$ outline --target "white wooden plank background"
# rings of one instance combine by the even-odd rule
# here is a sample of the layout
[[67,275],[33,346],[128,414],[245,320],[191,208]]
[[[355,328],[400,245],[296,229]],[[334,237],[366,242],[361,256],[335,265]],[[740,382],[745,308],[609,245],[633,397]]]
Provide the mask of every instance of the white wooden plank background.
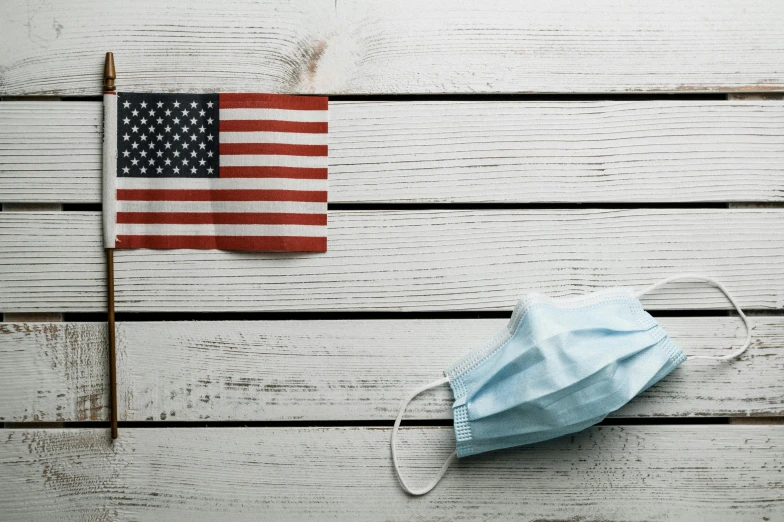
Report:
[[0,102],[0,197],[3,203],[14,202],[101,202],[102,106],[99,102],[47,102]]
[[[508,310],[528,290],[567,295],[620,284],[640,286],[677,271],[704,271],[723,279],[746,308],[784,309],[784,143],[784,103],[777,101],[670,100],[664,101],[512,101],[501,99],[332,100],[330,133],[330,203],[567,203],[731,202],[745,209],[721,209],[345,211],[330,212],[330,252],[323,256],[181,251],[117,253],[118,302],[121,312]],[[126,429],[112,446],[106,430],[3,429],[0,438],[0,520],[446,520],[784,520],[782,425],[638,425],[596,428],[548,443],[463,460],[432,494],[417,499],[403,495],[390,469],[387,428],[294,428],[285,421],[389,421],[406,391],[437,376],[446,365],[503,326],[505,319],[410,319],[386,320],[126,322],[118,329],[121,419],[137,421],[280,421],[280,428]],[[0,95],[99,95],[103,52],[116,52],[120,89],[143,91],[258,91],[346,94],[485,93],[784,92],[784,4],[772,0],[675,2],[559,0],[537,4],[514,2],[309,0],[298,3],[196,0],[120,2],[8,0],[0,5]],[[16,323],[0,323],[0,421],[25,422],[106,419],[106,327],[99,323]],[[0,312],[105,312],[105,270],[97,212],[0,214]],[[0,203],[99,203],[100,103],[93,101],[2,102],[0,106]],[[754,344],[738,362],[689,362],[613,416],[627,418],[729,416],[735,421],[775,422],[784,412],[782,315],[754,316]],[[661,322],[688,353],[720,353],[744,335],[737,317],[662,317]],[[419,484],[433,473],[454,444],[452,428],[404,429],[402,445],[406,468]],[[721,294],[699,285],[679,285],[645,300],[648,309],[727,309]],[[450,395],[445,387],[419,397],[410,410],[410,419],[448,419]],[[761,201],[774,208],[748,208]]]
[[[784,426],[640,426],[595,428],[542,444],[461,459],[435,490],[425,497],[408,497],[398,486],[390,464],[388,428],[128,429],[112,445],[105,430],[7,430],[0,445],[0,503],[4,508],[4,520],[165,520],[170,521],[233,520],[338,520],[342,521],[475,520],[663,520],[716,521],[781,520],[784,516],[784,491],[779,480],[783,465]],[[403,429],[400,444],[404,468],[415,484],[428,480],[454,446],[453,431],[448,428]]]
[[[705,272],[722,280],[745,308],[783,308],[784,300],[784,209],[481,210],[379,211],[338,211],[329,213],[329,252],[320,255],[180,250],[121,250],[116,253],[116,302],[118,311],[434,310],[510,310],[523,294],[533,291],[561,295],[587,292],[610,286],[643,286],[679,272]],[[104,256],[101,243],[100,214],[92,212],[0,213],[0,310],[7,312],[40,311],[105,311]],[[652,309],[731,308],[721,293],[704,283],[677,283],[643,300]]]
[[[784,201],[784,103],[780,101],[685,101],[463,101],[331,101],[330,106],[330,203],[451,202],[581,202]],[[0,102],[0,199],[5,202],[100,202],[101,110],[100,102]]]
[[[183,421],[208,420],[245,421],[328,420],[392,420],[407,392],[441,376],[444,369],[474,347],[483,345],[506,324],[507,319],[466,319],[400,320],[172,322],[134,322],[118,324],[118,391],[120,420]],[[4,382],[0,400],[0,422],[108,420],[106,328],[104,323],[0,323],[0,382]],[[784,404],[784,317],[754,317],[754,344],[741,359],[730,363],[692,361],[612,416],[629,417],[783,415]],[[687,354],[716,355],[742,343],[746,334],[739,317],[664,317],[659,322]],[[451,419],[451,391],[445,386],[419,397],[408,409],[407,419]]]
[[652,91],[680,92],[783,90],[784,6],[776,0],[762,0],[751,3],[728,0],[692,1],[685,13],[682,1],[666,0],[656,2],[601,0],[587,3],[567,0],[533,3],[499,0],[482,2],[401,0],[368,2],[361,0],[313,0],[298,2],[224,0],[218,9],[214,1],[196,0],[184,4],[173,0],[41,2],[6,0],[0,13],[0,94],[97,95],[101,91],[100,74],[104,51],[114,50],[122,89],[141,91],[233,91],[350,94],[367,93],[474,93],[537,92],[560,93]]

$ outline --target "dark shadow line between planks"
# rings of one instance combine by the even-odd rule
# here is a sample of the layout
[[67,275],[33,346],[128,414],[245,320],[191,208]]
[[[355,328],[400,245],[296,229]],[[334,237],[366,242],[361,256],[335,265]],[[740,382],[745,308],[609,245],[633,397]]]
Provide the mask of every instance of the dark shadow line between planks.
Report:
[[[784,201],[776,202],[743,201],[733,202],[654,202],[633,203],[611,202],[569,203],[565,202],[539,203],[491,202],[415,203],[397,202],[383,203],[379,202],[367,203],[328,203],[328,211],[398,211],[439,210],[626,210],[659,209],[721,209],[744,208],[784,208]],[[102,203],[63,203],[61,209],[65,212],[102,212]],[[40,203],[32,202],[27,202],[22,205],[35,205]]]
[[[385,203],[376,202],[370,203],[328,203],[328,211],[395,211],[406,210],[410,211],[419,210],[600,210],[627,209],[631,210],[640,209],[728,209],[734,207],[784,208],[784,202],[738,202],[683,202],[679,203],[665,202],[652,202],[630,203],[613,202],[595,203],[568,203],[564,202],[540,203],[490,202],[416,203],[397,202]],[[69,212],[102,212],[102,203],[62,203],[62,211]]]
[[[118,421],[119,429],[140,428],[148,429],[177,428],[322,428],[341,427],[392,428],[393,420],[323,420],[289,421],[172,421]],[[597,426],[673,425],[721,425],[730,424],[730,417],[652,417],[648,418],[608,418],[597,424]],[[10,429],[109,428],[109,421],[72,421],[68,422],[6,422],[3,428]],[[400,425],[407,427],[453,427],[453,419],[406,419]]]
[[[411,312],[365,311],[257,312],[118,312],[115,319],[119,322],[127,322],[200,321],[204,322],[227,321],[289,321],[386,320],[505,319],[511,318],[511,310],[507,311],[415,311]],[[736,315],[734,311],[728,310],[654,310],[649,313],[655,317],[732,317]],[[83,322],[107,322],[107,314],[100,312],[65,312],[62,321],[68,323]],[[762,310],[750,309],[743,311],[750,316],[784,316],[784,310]]]
[[[737,93],[722,92],[700,93],[660,93],[640,92],[638,93],[591,93],[569,94],[539,93],[459,94],[370,94],[344,95],[314,94],[318,96],[328,96],[331,101],[395,101],[399,102],[416,101],[591,101],[651,101],[660,100],[683,101],[716,100],[727,101],[730,96]],[[103,96],[51,96],[31,95],[29,96],[0,96],[0,101],[62,101],[66,102],[93,101],[101,101]]]
[[[755,202],[651,202],[627,203],[618,202],[586,203],[557,203],[477,202],[463,202],[441,203],[420,202],[416,203],[396,202],[344,203],[328,203],[328,211],[386,211],[449,210],[543,210],[636,209],[728,209],[731,205],[770,205],[784,207],[784,202],[779,203]],[[62,203],[62,212],[102,212],[102,203]]]
[[540,203],[494,202],[413,203],[396,202],[392,203],[328,203],[328,211],[394,211],[407,210],[411,211],[420,210],[578,210],[651,209],[729,209],[730,202],[683,202],[679,203],[661,202],[626,203],[616,202],[588,203],[568,203],[564,202]]
[[[206,322],[229,321],[326,321],[344,320],[348,321],[377,320],[416,320],[509,319],[512,315],[510,311],[415,311],[407,312],[385,311],[345,311],[239,312],[120,312],[116,314],[117,321],[129,323],[134,322],[169,322],[199,321]],[[650,311],[651,315],[658,318],[665,317],[733,317],[737,315],[733,310],[656,310]],[[64,312],[62,316],[62,322],[75,323],[106,322],[108,318],[107,313],[97,312]],[[777,317],[784,316],[784,310],[760,309],[747,309],[743,311],[749,316],[758,317]],[[9,320],[5,322],[20,322]]]

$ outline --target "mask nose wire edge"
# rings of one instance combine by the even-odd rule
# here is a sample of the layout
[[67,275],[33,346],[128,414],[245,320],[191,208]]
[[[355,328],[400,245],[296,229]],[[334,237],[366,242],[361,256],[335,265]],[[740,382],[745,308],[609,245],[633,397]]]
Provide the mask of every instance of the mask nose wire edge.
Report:
[[417,489],[408,486],[402,476],[399,466],[396,445],[396,440],[399,427],[406,409],[408,405],[416,396],[425,391],[449,382],[450,378],[447,376],[425,385],[414,391],[402,404],[394,424],[390,440],[390,444],[393,464],[399,481],[401,486],[408,494],[416,496],[426,494],[434,488],[445,474],[451,464],[455,459],[457,455],[457,451],[455,451],[448,457],[438,473],[430,483],[423,488]]
[[751,326],[747,317],[743,312],[740,306],[727,289],[718,281],[710,277],[700,274],[680,274],[663,279],[644,289],[635,293],[635,297],[639,299],[640,297],[661,287],[675,280],[696,280],[710,283],[721,291],[735,308],[743,322],[746,329],[746,338],[742,347],[730,354],[722,356],[713,356],[695,355],[687,356],[687,360],[696,359],[729,360],[737,358],[745,352],[751,343]]

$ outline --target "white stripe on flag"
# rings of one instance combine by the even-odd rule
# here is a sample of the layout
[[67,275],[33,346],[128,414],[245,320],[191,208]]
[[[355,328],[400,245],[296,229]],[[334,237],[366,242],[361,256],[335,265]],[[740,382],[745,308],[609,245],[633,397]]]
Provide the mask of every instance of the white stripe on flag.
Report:
[[258,201],[139,201],[117,200],[117,212],[189,212],[202,213],[225,212],[264,213],[290,213],[313,214],[327,214],[327,203],[321,202]]
[[297,110],[275,109],[251,108],[221,108],[219,112],[219,120],[273,120],[284,121],[307,122],[328,122],[328,110]]
[[262,190],[287,190],[328,191],[328,181],[324,179],[259,178],[151,178],[117,177],[117,189],[151,189],[155,190],[166,189],[199,190],[241,189]]
[[329,161],[327,156],[299,156],[277,155],[267,155],[240,154],[236,155],[220,155],[220,167],[249,166],[267,166],[313,168],[328,168]]
[[251,131],[245,132],[219,132],[219,143],[265,143],[284,144],[307,145],[328,145],[328,135],[323,133],[275,132]]
[[274,225],[224,225],[202,224],[197,225],[187,224],[129,224],[117,223],[117,235],[154,235],[217,236],[289,236],[312,237],[325,237],[328,229],[324,226]]

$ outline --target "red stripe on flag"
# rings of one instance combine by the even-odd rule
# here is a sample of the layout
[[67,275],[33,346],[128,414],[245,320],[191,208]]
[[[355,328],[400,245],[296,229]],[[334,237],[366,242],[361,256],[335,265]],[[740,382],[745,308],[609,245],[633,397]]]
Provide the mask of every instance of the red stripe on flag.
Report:
[[277,109],[300,110],[328,110],[328,98],[321,96],[298,96],[274,94],[230,93],[221,93],[219,96],[219,104],[220,108],[258,108]]
[[327,237],[271,236],[156,236],[118,235],[117,239],[116,248],[136,248],[167,249],[182,248],[256,251],[261,250],[323,252],[327,252]]
[[322,157],[328,155],[328,145],[300,145],[288,144],[266,143],[220,143],[218,152],[222,155],[244,155],[248,154],[271,155],[312,156],[318,156]]
[[117,224],[214,224],[218,225],[233,224],[289,225],[304,225],[327,226],[327,214],[275,213],[238,213],[226,212],[219,213],[169,212],[117,212]]
[[327,202],[327,191],[273,190],[241,189],[117,189],[117,199],[135,201],[282,201],[305,202]]
[[221,166],[219,169],[219,174],[221,178],[278,178],[301,179],[328,179],[328,169],[324,168],[307,168],[285,167],[265,167],[255,166],[233,167],[225,167]]
[[316,133],[324,134],[328,133],[328,122],[300,122],[273,120],[219,120],[219,132],[252,132],[256,131],[275,132]]

